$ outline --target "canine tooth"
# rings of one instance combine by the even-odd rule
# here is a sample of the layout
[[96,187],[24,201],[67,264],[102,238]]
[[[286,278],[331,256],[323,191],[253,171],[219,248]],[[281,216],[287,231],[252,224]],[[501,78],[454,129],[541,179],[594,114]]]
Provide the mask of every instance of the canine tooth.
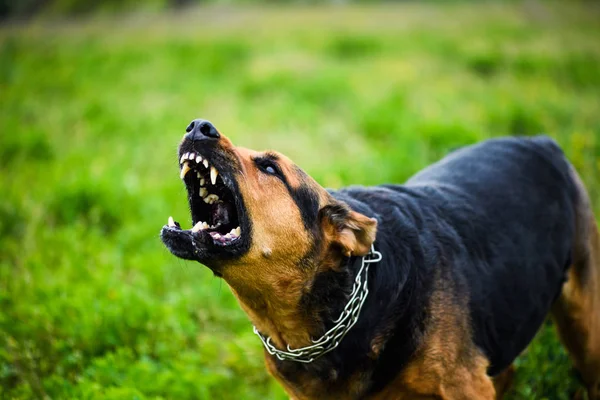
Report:
[[203,162],[203,164],[205,168],[208,168],[209,162],[208,164],[208,160],[204,159]]
[[203,229],[203,222],[200,221],[190,230],[195,233]]
[[211,181],[214,186],[216,183],[216,179],[218,175],[218,171],[216,170],[214,166],[211,166],[210,175]]
[[182,168],[180,174],[180,178],[183,180],[188,171],[190,171],[190,168],[187,161],[186,160],[182,166]]
[[168,226],[170,227],[174,227],[176,226],[172,217],[173,216],[169,216],[168,221]]
[[180,159],[180,164],[183,164],[183,162],[185,159],[185,154],[183,154]]
[[207,196],[208,192],[207,188],[201,187],[199,191],[199,196],[203,198]]
[[[206,179],[202,178],[200,180],[200,185],[203,186],[204,186],[205,182],[205,180]],[[198,173],[199,175],[201,174],[199,173]]]
[[196,159],[196,163],[199,164],[200,164],[201,160],[202,162],[202,157],[199,155],[197,155]]
[[239,226],[236,228],[235,229],[235,235],[239,237],[240,235],[241,237],[241,230]]

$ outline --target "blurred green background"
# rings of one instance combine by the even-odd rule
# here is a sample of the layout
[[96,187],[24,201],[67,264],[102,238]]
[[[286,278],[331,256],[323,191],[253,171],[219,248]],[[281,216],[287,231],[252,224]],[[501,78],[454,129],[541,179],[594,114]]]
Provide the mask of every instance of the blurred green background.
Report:
[[[274,148],[288,155],[324,186],[400,182],[454,148],[494,136],[546,132],[559,142],[588,185],[597,212],[600,208],[600,6],[591,2],[439,2],[387,4],[271,5],[164,7],[170,2],[153,2],[139,10],[115,13],[116,2],[91,2],[101,6],[78,9],[79,1],[38,1],[38,8],[26,9],[25,2],[1,1],[0,10],[6,19],[0,27],[0,398],[139,399],[284,399],[285,394],[264,370],[261,344],[225,284],[200,265],[175,259],[162,245],[157,234],[169,215],[188,226],[189,219],[184,189],[178,177],[176,147],[189,120],[198,117],[209,119],[236,144],[259,149]],[[508,399],[571,399],[581,386],[549,322],[519,360],[515,385]],[[94,11],[84,17],[58,15]]]

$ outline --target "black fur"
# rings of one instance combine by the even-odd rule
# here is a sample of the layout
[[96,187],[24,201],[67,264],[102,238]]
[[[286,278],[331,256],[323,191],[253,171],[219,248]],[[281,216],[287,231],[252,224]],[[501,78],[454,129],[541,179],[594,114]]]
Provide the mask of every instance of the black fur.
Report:
[[[371,267],[369,278],[370,293],[358,321],[336,350],[310,364],[300,364],[288,361],[277,361],[278,370],[291,382],[301,382],[308,375],[322,379],[325,386],[334,389],[358,370],[372,371],[369,392],[375,393],[391,381],[411,358],[426,328],[429,298],[432,293],[435,275],[450,282],[457,300],[468,305],[474,342],[490,360],[489,374],[493,376],[509,365],[527,345],[540,327],[561,287],[570,261],[574,230],[574,205],[576,201],[576,189],[569,172],[570,167],[558,146],[549,138],[538,137],[530,139],[512,138],[491,140],[459,150],[417,174],[404,185],[385,185],[374,187],[352,187],[329,193],[356,211],[378,220],[378,231],[375,246],[383,255],[383,260]],[[342,273],[319,276],[302,304],[327,303],[327,317],[340,311],[346,299],[338,294],[350,292],[351,279],[360,265],[360,258],[351,258]],[[371,340],[382,335],[388,339],[377,359],[369,358]]]
[[[297,205],[300,211],[303,222],[306,228],[309,229],[315,227],[319,206],[319,200],[315,193],[306,185],[302,184],[296,188],[291,187],[285,178],[284,181],[290,195]],[[302,176],[306,175],[299,167],[297,170],[298,175]]]

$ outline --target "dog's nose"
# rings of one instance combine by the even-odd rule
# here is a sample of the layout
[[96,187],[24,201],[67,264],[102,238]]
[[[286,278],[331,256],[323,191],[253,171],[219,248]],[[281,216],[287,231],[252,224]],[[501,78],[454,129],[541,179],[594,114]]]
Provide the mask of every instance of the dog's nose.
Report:
[[195,119],[190,123],[186,129],[186,137],[193,141],[199,141],[209,139],[219,139],[220,135],[214,125],[208,121],[200,119]]

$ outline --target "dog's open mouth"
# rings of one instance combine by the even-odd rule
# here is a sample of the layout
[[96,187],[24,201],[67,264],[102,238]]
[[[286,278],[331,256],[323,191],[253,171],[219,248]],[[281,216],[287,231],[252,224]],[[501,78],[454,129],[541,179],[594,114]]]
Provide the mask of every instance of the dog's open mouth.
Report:
[[192,222],[192,228],[184,230],[171,216],[161,232],[161,239],[173,254],[181,258],[200,261],[204,263],[208,261],[234,257],[240,255],[248,248],[249,242],[248,233],[249,225],[245,213],[242,199],[237,195],[237,185],[233,177],[232,168],[223,155],[218,152],[211,152],[211,159],[195,151],[181,153],[180,161],[180,176],[186,187]]
[[[233,192],[228,188],[216,167],[212,165],[209,160],[194,152],[187,152],[181,156],[180,162],[181,170],[180,176],[186,185],[191,213],[193,226],[189,231],[195,237],[209,237],[215,245],[224,246],[230,245],[241,237],[241,230]],[[181,229],[179,224],[169,217],[168,226],[173,229]]]
[[225,184],[218,170],[205,158],[196,153],[192,152],[183,154],[180,160],[181,168],[181,177],[185,182],[188,193],[188,198],[194,226],[190,230],[194,233],[202,232],[211,236],[215,244],[227,245],[238,239],[241,234],[234,196],[232,192]]

